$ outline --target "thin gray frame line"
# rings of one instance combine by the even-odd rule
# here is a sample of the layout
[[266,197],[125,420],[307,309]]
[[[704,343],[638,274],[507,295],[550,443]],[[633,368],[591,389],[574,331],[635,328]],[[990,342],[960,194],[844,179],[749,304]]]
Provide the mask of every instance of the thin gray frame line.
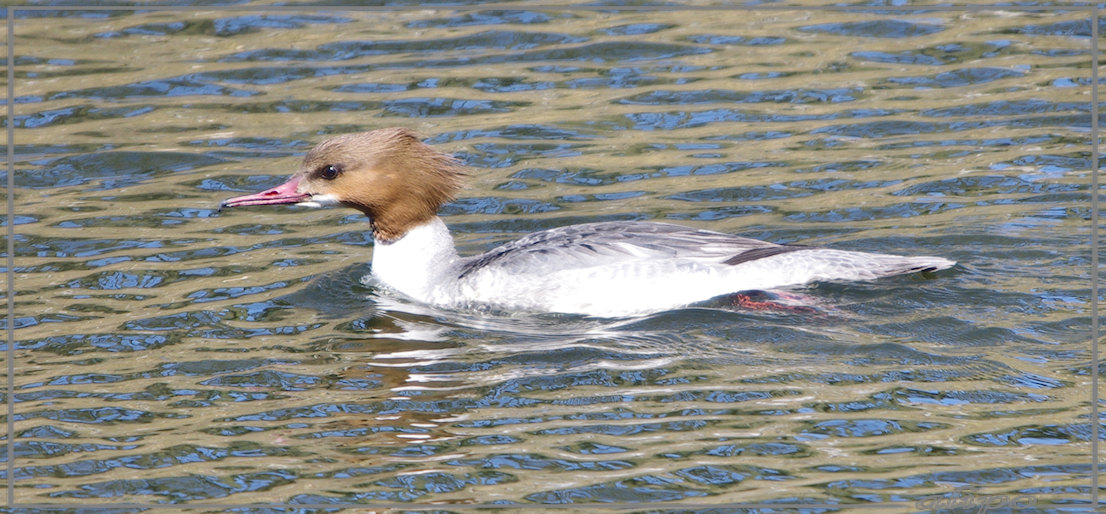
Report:
[[[1091,353],[1091,506],[1098,506],[1098,432],[1098,350],[1099,328],[1098,295],[1098,152],[1098,4],[1093,2],[1086,5],[1062,6],[999,6],[979,5],[949,6],[893,6],[881,7],[859,6],[631,6],[527,4],[466,5],[446,4],[427,6],[434,10],[456,10],[461,11],[518,9],[537,10],[628,11],[823,11],[881,13],[892,11],[905,13],[1006,10],[1011,11],[1054,11],[1077,12],[1089,9],[1091,34],[1091,154],[1092,208],[1091,303],[1092,330]],[[2,8],[7,17],[8,77],[7,124],[7,217],[7,395],[8,414],[7,427],[7,471],[8,507],[73,508],[72,504],[33,503],[16,504],[14,494],[14,156],[14,21],[17,11],[172,11],[302,11],[306,9],[329,11],[375,11],[386,12],[410,10],[412,6],[176,6],[28,6],[22,5]],[[901,505],[908,502],[892,502],[871,504],[766,503],[760,504],[669,504],[660,503],[519,504],[473,504],[449,506],[444,510],[478,508],[601,508],[611,510],[663,508],[746,508],[813,507],[844,508]],[[311,508],[382,508],[412,510],[439,510],[446,506],[438,504],[217,504],[161,504],[96,504],[97,507],[154,508],[200,508],[209,507],[232,508],[282,507]]]
[[165,6],[161,5],[107,6],[38,6],[22,5],[10,7],[14,10],[39,11],[131,11],[142,12],[165,11],[252,11],[301,12],[308,9],[331,11],[396,12],[415,9],[472,11],[495,10],[553,10],[662,12],[669,11],[817,11],[882,13],[899,12],[903,13],[1008,11],[1021,12],[1065,11],[1074,12],[1097,8],[1097,4],[1074,5],[1022,6],[965,5],[961,6],[940,5],[904,6],[836,6],[745,5],[710,5],[690,6],[668,5],[642,5],[550,4],[504,3],[500,4],[449,4],[385,6],[306,5],[298,6],[269,6],[257,7],[233,5],[217,6]]
[[7,133],[7,250],[7,353],[7,443],[6,447],[7,467],[7,497],[9,506],[15,504],[14,472],[15,468],[15,435],[14,378],[15,374],[14,321],[15,274],[14,269],[14,173],[14,32],[14,10],[6,7],[4,11],[7,17]]
[[[714,504],[674,503],[641,503],[637,504],[619,503],[538,504],[513,503],[509,504],[498,503],[444,504],[369,503],[359,504],[337,503],[308,503],[298,504],[264,503],[222,504],[217,503],[165,504],[97,503],[85,503],[78,506],[89,508],[157,508],[194,509],[201,510],[205,508],[283,508],[292,507],[298,509],[342,509],[352,507],[362,509],[396,509],[406,511],[442,511],[480,509],[508,509],[521,510],[530,509],[555,510],[574,509],[629,510],[651,511],[673,509],[760,508],[811,508],[826,507],[839,509],[868,508],[886,508],[890,506],[913,505],[917,502],[903,501],[897,502],[858,504],[769,503],[736,503]],[[22,503],[11,507],[51,509],[72,509],[79,505],[62,503]]]
[[1099,315],[1099,286],[1098,281],[1099,271],[1099,173],[1098,88],[1098,17],[1097,3],[1091,10],[1091,104],[1090,108],[1091,124],[1090,138],[1091,142],[1091,313],[1092,320],[1090,373],[1091,377],[1091,412],[1089,421],[1091,429],[1091,506],[1099,505],[1099,433],[1100,429],[1099,414],[1099,363],[1098,342],[1100,334]]

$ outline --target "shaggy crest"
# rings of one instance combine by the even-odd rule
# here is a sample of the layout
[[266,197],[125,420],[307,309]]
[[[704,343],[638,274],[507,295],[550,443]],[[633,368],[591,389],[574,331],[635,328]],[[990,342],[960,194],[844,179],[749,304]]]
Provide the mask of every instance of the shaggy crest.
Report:
[[[368,132],[340,135],[321,142],[307,154],[299,172],[304,175],[307,189],[327,190],[341,199],[340,203],[360,210],[370,218],[375,236],[382,241],[390,241],[399,237],[411,227],[422,223],[435,216],[440,207],[454,199],[463,187],[467,172],[456,159],[425,144],[415,132],[405,128],[388,128]],[[330,166],[336,167],[342,175],[328,180],[322,172]]]

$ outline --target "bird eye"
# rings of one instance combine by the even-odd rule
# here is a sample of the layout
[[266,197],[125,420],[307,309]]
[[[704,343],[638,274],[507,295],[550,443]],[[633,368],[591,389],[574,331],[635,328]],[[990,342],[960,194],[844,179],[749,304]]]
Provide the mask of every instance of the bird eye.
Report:
[[319,173],[322,178],[326,180],[333,180],[340,174],[341,170],[339,166],[332,165],[328,165],[321,168]]

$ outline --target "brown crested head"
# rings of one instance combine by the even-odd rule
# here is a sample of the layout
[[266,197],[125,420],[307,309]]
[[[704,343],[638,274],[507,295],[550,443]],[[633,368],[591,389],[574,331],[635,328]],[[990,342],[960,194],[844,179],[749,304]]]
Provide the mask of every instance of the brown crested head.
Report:
[[417,134],[405,128],[386,128],[367,132],[342,135],[325,140],[309,151],[296,175],[300,180],[297,191],[312,195],[314,201],[330,200],[360,210],[370,218],[376,240],[394,241],[412,228],[433,218],[441,206],[455,198],[462,187],[466,172],[457,160],[423,143]]

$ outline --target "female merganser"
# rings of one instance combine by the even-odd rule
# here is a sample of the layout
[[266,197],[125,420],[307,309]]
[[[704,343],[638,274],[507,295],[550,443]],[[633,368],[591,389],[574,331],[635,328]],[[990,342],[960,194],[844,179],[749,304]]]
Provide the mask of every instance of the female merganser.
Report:
[[260,193],[226,199],[219,208],[257,205],[294,204],[315,207],[341,205],[358,209],[369,218],[374,242],[371,271],[379,281],[416,300],[441,307],[573,313],[597,316],[625,316],[673,309],[738,291],[773,289],[816,281],[864,280],[907,273],[945,269],[956,263],[940,257],[909,257],[774,243],[665,223],[623,221],[582,224],[539,231],[475,257],[459,257],[445,223],[436,215],[439,208],[457,195],[466,172],[455,159],[424,144],[416,134],[400,127],[332,137],[315,146],[289,181]]

